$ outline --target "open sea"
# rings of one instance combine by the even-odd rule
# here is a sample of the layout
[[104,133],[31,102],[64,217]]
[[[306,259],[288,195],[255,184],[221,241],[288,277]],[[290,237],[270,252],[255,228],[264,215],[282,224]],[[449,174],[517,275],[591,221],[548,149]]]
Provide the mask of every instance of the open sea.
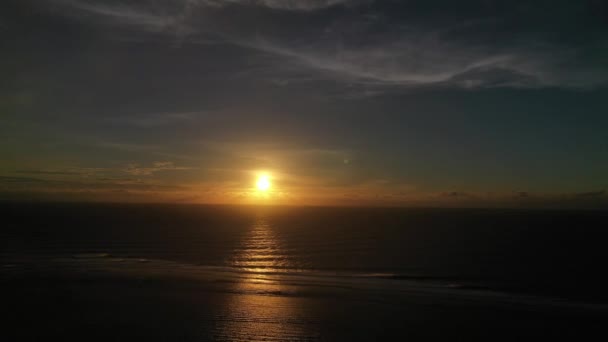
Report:
[[0,277],[3,301],[10,316],[5,332],[15,340],[36,340],[43,337],[56,337],[68,340],[119,340],[330,341],[395,339],[442,340],[456,336],[471,339],[514,339],[567,336],[574,338],[604,332],[603,325],[608,317],[608,247],[608,212],[498,209],[433,209],[211,206],[195,205],[24,203],[3,203],[0,207],[3,222],[0,232]]

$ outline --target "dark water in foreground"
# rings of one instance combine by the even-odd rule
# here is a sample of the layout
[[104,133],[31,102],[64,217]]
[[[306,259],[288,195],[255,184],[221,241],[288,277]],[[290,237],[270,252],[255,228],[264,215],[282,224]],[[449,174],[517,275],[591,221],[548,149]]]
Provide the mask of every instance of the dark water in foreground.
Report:
[[[607,281],[604,276],[608,259],[607,212],[440,209],[319,208],[271,208],[171,205],[41,204],[2,204],[0,211],[4,223],[0,235],[3,294],[14,309],[13,335],[29,338],[53,336],[71,339],[121,339],[132,337],[160,340],[295,340],[367,340],[385,337],[444,339],[451,333],[471,338],[505,338],[561,336],[589,333],[608,317]],[[24,322],[40,328],[33,330],[19,328]]]

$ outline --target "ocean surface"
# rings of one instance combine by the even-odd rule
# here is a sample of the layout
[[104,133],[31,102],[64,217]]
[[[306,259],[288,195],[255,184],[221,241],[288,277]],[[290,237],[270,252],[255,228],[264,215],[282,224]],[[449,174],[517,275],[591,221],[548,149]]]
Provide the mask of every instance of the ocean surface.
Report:
[[[114,340],[137,338],[152,340],[308,340],[370,340],[390,337],[444,340],[450,333],[471,338],[511,338],[589,333],[608,317],[607,271],[608,212],[495,209],[432,209],[208,206],[195,205],[1,203],[0,258],[4,301],[13,305],[12,333],[17,340],[53,336],[67,339]],[[496,329],[506,329],[507,333],[496,337]],[[21,328],[24,323],[39,329]]]

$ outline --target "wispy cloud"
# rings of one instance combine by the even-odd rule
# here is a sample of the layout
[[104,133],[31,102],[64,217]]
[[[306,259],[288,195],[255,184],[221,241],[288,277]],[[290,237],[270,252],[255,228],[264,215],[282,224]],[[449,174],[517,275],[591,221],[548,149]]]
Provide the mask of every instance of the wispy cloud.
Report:
[[[134,6],[125,2],[100,3],[96,1],[76,0],[51,0],[51,2],[60,5],[66,6],[66,9],[71,9],[77,11],[70,13],[76,16],[87,16],[94,15],[108,19],[111,23],[136,26],[151,31],[161,31],[170,28],[180,21],[180,16],[169,15],[165,13],[155,13],[155,11],[147,9],[141,6]],[[150,5],[150,2],[145,5]]]
[[[243,3],[251,3],[277,9],[300,11],[309,11],[327,8],[339,5],[352,4],[350,5],[366,2],[370,2],[372,1],[334,0],[240,0],[242,1],[236,0],[237,1]],[[235,0],[227,0],[222,2],[235,2]]]
[[282,10],[295,11],[312,11],[340,5],[349,5],[366,2],[370,2],[372,1],[358,0],[194,0],[190,1],[200,5],[215,6],[227,6],[235,4],[253,6],[259,6]]
[[[395,22],[379,9],[370,13],[349,13],[330,19],[324,17],[317,28],[299,28],[288,25],[282,32],[266,30],[267,22],[277,21],[280,16],[272,13],[247,16],[247,8],[258,7],[275,10],[302,11],[317,16],[316,10],[337,6],[354,6],[371,1],[325,0],[198,0],[123,2],[102,3],[83,0],[49,0],[76,10],[81,14],[95,15],[111,23],[138,27],[149,32],[173,32],[182,40],[187,38],[190,43],[207,42],[210,35],[215,39],[283,57],[286,61],[308,69],[316,78],[363,84],[373,87],[402,87],[440,85],[467,88],[494,87],[563,87],[584,88],[606,83],[608,79],[608,70],[597,65],[576,62],[580,57],[579,47],[543,41],[541,37],[512,37],[505,42],[478,39],[482,32],[494,29],[499,20],[473,20],[432,29],[421,24]],[[235,21],[242,17],[250,24],[260,28],[252,30]],[[230,15],[234,6],[241,8],[237,17]],[[283,75],[272,79],[290,79],[295,75]]]
[[199,10],[219,8],[230,6],[236,6],[263,7],[276,10],[297,11],[308,12],[340,5],[353,5],[370,2],[373,0],[177,0],[155,1],[145,0],[134,3],[126,1],[115,1],[104,3],[88,0],[47,0],[58,5],[63,5],[81,12],[81,14],[92,14],[109,18],[118,23],[129,25],[136,25],[152,31],[159,31],[178,27],[183,30],[187,30],[186,22]]
[[66,176],[77,175],[81,175],[81,172],[71,171],[64,170],[66,171],[58,170],[17,170],[16,173],[23,174],[29,174],[50,175],[57,175]]
[[174,162],[166,161],[157,161],[150,166],[146,167],[136,163],[129,164],[123,171],[132,175],[143,176],[148,176],[152,175],[157,172],[166,171],[186,170],[193,169],[190,167],[177,166],[172,163]]
[[138,179],[110,178],[103,178],[91,180],[85,180],[69,179],[65,180],[59,179],[51,179],[31,177],[22,177],[0,176],[0,188],[5,191],[10,190],[49,191],[72,191],[95,190],[115,190],[120,189],[127,190],[129,189],[143,191],[181,190],[186,189],[185,187],[167,184],[163,184],[150,182],[145,182]]
[[608,199],[608,196],[606,196],[606,190],[601,190],[599,191],[587,192],[583,193],[579,193],[575,194],[576,197],[583,198],[598,198],[607,197]]
[[[583,88],[605,84],[608,79],[608,70],[600,64],[576,62],[583,58],[585,46],[561,44],[532,31],[528,33],[513,33],[502,41],[488,38],[483,32],[500,29],[501,17],[469,20],[455,24],[443,24],[437,27],[419,22],[399,22],[377,5],[372,13],[362,14],[347,12],[328,17],[319,15],[316,10],[337,6],[354,6],[371,1],[325,0],[196,0],[127,2],[119,1],[104,3],[82,0],[49,0],[77,11],[74,15],[94,15],[108,23],[136,27],[149,32],[175,33],[180,40],[187,39],[190,43],[207,42],[208,37],[282,57],[285,62],[296,66],[297,73],[289,73],[295,68],[277,68],[276,61],[272,61],[273,69],[282,71],[283,75],[272,75],[273,80],[292,79],[299,77],[363,84],[369,87],[413,87],[436,85],[467,88],[500,87],[560,87]],[[301,27],[288,24],[281,31],[266,29],[284,20],[274,10],[301,11],[317,20],[317,26]],[[253,6],[272,10],[268,13],[247,13]],[[310,70],[305,76],[301,72],[302,68]],[[599,42],[596,50],[605,43]],[[234,11],[238,11],[239,16],[233,16]],[[248,24],[243,26],[237,19]]]
[[504,87],[526,88],[559,87],[586,88],[604,84],[608,81],[608,69],[593,65],[579,66],[566,65],[577,58],[578,50],[555,45],[547,45],[536,47],[526,45],[506,47],[480,44],[476,45],[452,40],[437,33],[416,30],[409,32],[404,32],[396,37],[378,37],[376,41],[362,45],[358,43],[350,44],[340,35],[326,39],[315,39],[297,44],[288,43],[260,36],[236,42],[245,46],[285,57],[312,70],[322,71],[321,78],[339,80],[349,83],[361,84],[371,87],[407,87],[437,85],[467,88]]
[[14,171],[17,174],[22,174],[43,176],[54,177],[70,177],[77,176],[81,178],[86,178],[99,177],[115,171],[110,168],[79,167],[70,167],[68,168],[57,168],[35,169],[23,169]]
[[154,113],[142,115],[132,115],[121,117],[108,118],[107,121],[113,123],[130,125],[144,128],[158,126],[164,126],[174,124],[186,124],[194,119],[205,115],[205,112],[174,112],[172,113]]

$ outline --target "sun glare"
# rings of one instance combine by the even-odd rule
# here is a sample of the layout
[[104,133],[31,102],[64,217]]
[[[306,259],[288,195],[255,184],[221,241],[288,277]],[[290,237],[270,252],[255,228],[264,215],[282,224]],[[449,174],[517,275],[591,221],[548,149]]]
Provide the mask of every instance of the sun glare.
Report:
[[264,192],[268,191],[271,187],[271,183],[270,178],[268,175],[264,174],[260,175],[259,175],[256,182],[256,186],[259,191],[263,191]]

